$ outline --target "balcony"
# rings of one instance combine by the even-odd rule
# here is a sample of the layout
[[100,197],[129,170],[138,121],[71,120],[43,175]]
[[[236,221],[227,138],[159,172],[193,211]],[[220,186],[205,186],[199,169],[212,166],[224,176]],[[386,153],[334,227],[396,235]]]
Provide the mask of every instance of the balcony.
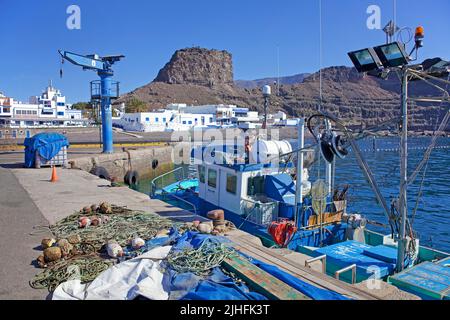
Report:
[[[95,80],[90,83],[91,100],[101,100],[102,96],[101,88],[101,81],[99,80]],[[104,97],[108,97],[111,99],[118,99],[120,94],[119,93],[119,82],[115,81],[111,81],[111,89],[107,93],[103,95]]]

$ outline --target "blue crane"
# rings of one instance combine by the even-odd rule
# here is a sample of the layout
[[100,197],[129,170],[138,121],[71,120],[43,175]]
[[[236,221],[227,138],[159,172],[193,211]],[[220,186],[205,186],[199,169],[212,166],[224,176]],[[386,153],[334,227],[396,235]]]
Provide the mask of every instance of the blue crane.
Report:
[[98,96],[101,101],[102,133],[103,147],[103,153],[113,153],[112,113],[111,99],[114,95],[112,91],[112,77],[114,73],[112,69],[112,65],[124,58],[124,55],[105,56],[101,57],[96,54],[84,56],[70,52],[58,50],[64,61],[64,59],[75,65],[80,66],[85,70],[95,70],[100,78],[100,89]]

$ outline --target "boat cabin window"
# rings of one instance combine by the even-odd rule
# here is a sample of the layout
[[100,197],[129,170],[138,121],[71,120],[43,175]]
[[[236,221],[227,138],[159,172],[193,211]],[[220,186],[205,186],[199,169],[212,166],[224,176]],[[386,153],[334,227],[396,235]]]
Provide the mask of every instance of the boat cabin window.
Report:
[[201,165],[199,167],[199,179],[201,183],[205,183],[205,167]]
[[237,176],[232,174],[227,173],[226,187],[226,191],[233,194],[236,194],[237,188]]
[[208,172],[208,186],[215,188],[216,188],[217,182],[216,184],[217,176],[217,171],[212,169],[209,169]]
[[247,195],[249,196],[253,196],[257,194],[264,194],[264,177],[262,176],[257,176],[255,177],[250,177],[248,178],[247,191]]

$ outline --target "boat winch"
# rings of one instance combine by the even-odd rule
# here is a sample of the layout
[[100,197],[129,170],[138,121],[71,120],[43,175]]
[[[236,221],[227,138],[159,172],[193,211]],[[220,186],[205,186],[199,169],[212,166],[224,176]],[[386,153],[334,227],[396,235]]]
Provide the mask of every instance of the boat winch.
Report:
[[337,135],[334,131],[330,130],[326,130],[323,134],[320,135],[320,147],[321,153],[325,160],[330,163],[334,161],[336,155],[339,159],[344,159],[348,155],[348,151],[345,145],[345,139],[341,135]]

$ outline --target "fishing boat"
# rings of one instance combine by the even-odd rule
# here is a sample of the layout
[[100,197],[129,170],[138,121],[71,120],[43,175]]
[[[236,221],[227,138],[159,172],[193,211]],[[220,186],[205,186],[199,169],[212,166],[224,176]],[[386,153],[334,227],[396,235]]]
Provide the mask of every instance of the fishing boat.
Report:
[[[408,160],[408,108],[408,82],[415,80],[433,84],[450,84],[442,75],[449,76],[450,64],[441,60],[414,65],[408,64],[411,60],[404,52],[404,45],[395,41],[374,50],[360,50],[349,54],[358,70],[382,77],[388,72],[398,72],[402,80],[401,117],[390,122],[401,121],[400,132],[401,140],[400,157],[401,165],[399,195],[389,203],[382,195],[373,174],[356,142],[374,130],[352,131],[339,119],[330,114],[321,112],[298,122],[298,140],[296,149],[287,141],[274,141],[259,137],[251,145],[239,146],[214,143],[194,148],[188,170],[183,166],[152,180],[152,196],[177,205],[205,217],[210,210],[220,209],[224,211],[224,217],[238,228],[259,237],[265,246],[285,248],[311,256],[309,262],[321,261],[326,274],[350,283],[357,283],[371,279],[381,279],[425,299],[450,299],[450,253],[444,252],[421,245],[408,219],[407,194],[408,186],[417,176],[427,162],[436,142],[434,136],[421,162],[411,175],[407,176]],[[350,152],[354,153],[357,162],[385,215],[391,233],[385,234],[374,231],[372,226],[380,222],[370,221],[362,214],[347,212],[346,189],[340,190],[333,188],[333,166],[339,165],[339,159],[347,156]],[[323,160],[321,164],[325,167],[325,178],[310,182],[311,153]],[[373,62],[374,53],[394,52],[393,56]],[[305,146],[305,126],[309,130],[315,141],[312,145]],[[445,128],[450,117],[448,111],[435,135]],[[435,101],[448,101],[448,91],[442,89],[446,94],[441,98],[431,98]],[[416,29],[416,51],[419,47],[420,35]],[[430,97],[413,99],[417,101],[429,101]]]

